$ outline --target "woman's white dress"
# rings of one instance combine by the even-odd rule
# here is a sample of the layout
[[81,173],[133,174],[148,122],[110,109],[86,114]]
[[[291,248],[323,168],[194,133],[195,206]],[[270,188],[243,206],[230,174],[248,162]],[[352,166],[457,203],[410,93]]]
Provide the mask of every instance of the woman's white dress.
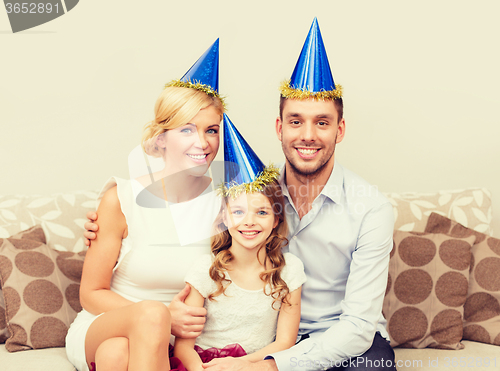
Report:
[[[118,260],[113,272],[111,283],[111,290],[134,302],[145,300],[155,300],[168,305],[174,297],[185,285],[184,278],[196,259],[203,254],[210,253],[210,236],[213,222],[220,208],[220,200],[210,188],[194,200],[177,204],[168,204],[162,199],[157,198],[150,193],[137,180],[126,180],[114,177],[105,184],[99,196],[99,201],[107,190],[116,185],[122,211],[126,219],[129,235],[123,240]],[[88,329],[97,316],[82,309],[71,326],[66,337],[66,350],[69,361],[80,371],[88,371],[85,354],[85,337]]]

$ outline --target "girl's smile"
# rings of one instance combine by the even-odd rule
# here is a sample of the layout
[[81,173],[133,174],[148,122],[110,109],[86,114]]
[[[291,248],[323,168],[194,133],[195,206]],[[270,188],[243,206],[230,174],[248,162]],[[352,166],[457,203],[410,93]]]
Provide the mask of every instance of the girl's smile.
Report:
[[245,238],[252,239],[256,237],[259,233],[262,233],[259,231],[251,231],[239,230],[239,233],[243,235]]
[[240,248],[249,249],[259,248],[267,239],[278,222],[274,215],[272,207],[268,198],[260,193],[251,193],[249,194],[243,194],[234,200],[230,199],[228,201],[227,210],[224,216],[224,221],[232,238],[232,245],[231,249],[236,249]]

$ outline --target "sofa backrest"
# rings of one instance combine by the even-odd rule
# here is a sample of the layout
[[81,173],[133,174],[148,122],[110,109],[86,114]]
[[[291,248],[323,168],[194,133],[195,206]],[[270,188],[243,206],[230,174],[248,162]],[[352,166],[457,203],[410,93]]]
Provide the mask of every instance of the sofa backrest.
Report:
[[434,212],[454,220],[467,227],[486,234],[492,235],[491,223],[492,221],[492,204],[490,192],[484,188],[470,188],[472,189],[452,190],[424,193],[409,192],[401,193],[383,193],[393,205],[395,220],[395,230],[407,231],[424,232],[429,215]]
[[0,196],[0,238],[6,238],[37,224],[41,225],[46,235],[48,245],[56,250],[63,251],[79,252],[84,250],[83,230],[87,212],[96,210],[96,198],[99,191],[79,191],[75,192],[50,195],[12,195]]
[[[96,198],[99,191],[79,191],[50,195],[14,195],[0,196],[0,238],[5,238],[28,228],[36,224],[41,224],[46,234],[49,246],[57,250],[79,252],[85,249],[83,238],[83,227],[86,220],[86,212],[96,210]],[[469,189],[423,193],[410,192],[400,193],[383,193],[393,205],[395,218],[395,230],[423,232],[429,215],[435,212],[454,220],[467,227],[486,234],[491,234],[492,206],[490,192],[482,187]]]

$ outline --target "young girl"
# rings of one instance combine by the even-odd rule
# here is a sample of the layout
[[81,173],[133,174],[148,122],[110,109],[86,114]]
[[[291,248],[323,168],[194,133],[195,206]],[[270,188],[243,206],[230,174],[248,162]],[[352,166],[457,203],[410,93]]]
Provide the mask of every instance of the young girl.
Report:
[[[284,215],[284,201],[281,189],[277,181],[278,169],[268,167],[260,174],[259,187],[243,187],[248,191],[238,194],[226,188],[220,212],[215,222],[216,235],[212,238],[211,255],[205,255],[197,261],[186,277],[186,282],[192,287],[185,304],[206,307],[208,315],[203,332],[197,339],[176,338],[174,353],[189,371],[202,371],[202,363],[216,357],[241,353],[235,352],[239,344],[247,354],[241,358],[252,362],[261,360],[268,354],[288,348],[295,344],[300,320],[300,306],[301,286],[306,279],[302,262],[290,253],[282,254],[282,248],[286,243],[287,226]],[[224,118],[224,132],[226,136],[229,119]],[[224,348],[223,353],[212,348]]]

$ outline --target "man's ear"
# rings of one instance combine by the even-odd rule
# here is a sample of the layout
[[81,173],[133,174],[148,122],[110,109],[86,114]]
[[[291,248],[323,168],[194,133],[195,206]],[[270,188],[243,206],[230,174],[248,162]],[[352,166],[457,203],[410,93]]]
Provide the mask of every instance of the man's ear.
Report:
[[343,117],[338,124],[338,129],[337,134],[336,143],[340,143],[344,138],[345,134],[345,120]]
[[275,127],[277,136],[280,141],[282,140],[282,121],[280,117],[277,117]]

